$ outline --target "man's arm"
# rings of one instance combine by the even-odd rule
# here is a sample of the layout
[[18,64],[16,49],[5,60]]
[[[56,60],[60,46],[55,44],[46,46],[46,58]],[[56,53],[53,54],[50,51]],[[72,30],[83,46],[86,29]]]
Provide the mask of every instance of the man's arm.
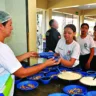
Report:
[[33,57],[38,57],[38,53],[31,51],[32,52],[28,52],[23,54],[19,56],[16,56],[16,57],[18,60],[20,62],[28,58]]
[[48,66],[50,66],[57,65],[57,64],[54,59],[50,59],[48,60],[44,63],[39,65],[27,68],[22,68],[24,67],[19,68],[16,72],[13,73],[14,75],[21,78],[25,78],[26,77],[37,73]]
[[94,54],[94,48],[90,48],[90,55],[86,65],[86,68],[89,69],[90,68],[90,64],[93,58]]

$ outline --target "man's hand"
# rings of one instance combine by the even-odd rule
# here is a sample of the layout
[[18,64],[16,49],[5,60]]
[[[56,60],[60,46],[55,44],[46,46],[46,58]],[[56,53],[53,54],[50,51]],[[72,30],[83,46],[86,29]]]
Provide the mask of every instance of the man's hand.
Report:
[[57,62],[54,63],[57,65],[61,63],[61,58],[59,58]]
[[46,67],[51,66],[57,65],[59,63],[57,62],[52,58],[45,61],[45,63]]
[[38,57],[38,53],[33,51],[29,52],[25,55],[28,55],[28,57]]

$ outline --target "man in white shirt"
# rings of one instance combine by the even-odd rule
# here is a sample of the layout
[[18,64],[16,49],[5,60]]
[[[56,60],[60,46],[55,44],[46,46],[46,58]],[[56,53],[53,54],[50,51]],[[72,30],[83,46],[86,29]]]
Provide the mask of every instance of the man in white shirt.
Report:
[[95,70],[96,72],[96,26],[95,24],[93,31],[94,29],[94,39],[93,39],[95,44],[94,53],[94,55],[91,66],[90,65],[91,69],[91,70]]
[[88,33],[89,25],[87,23],[83,23],[81,26],[81,36],[78,37],[77,41],[80,45],[81,52],[80,55],[81,53],[80,58],[80,63],[81,67],[83,70],[90,69],[90,65],[94,55],[94,47],[95,47],[93,39],[91,36],[87,35]]
[[59,63],[56,63],[54,59],[50,59],[46,61],[47,62],[41,64],[37,66],[27,68],[23,68],[20,62],[18,61],[21,61],[25,59],[30,57],[37,56],[37,53],[35,52],[29,52],[24,54],[20,56],[16,56],[18,57],[16,58],[13,52],[8,45],[4,44],[4,42],[5,38],[9,37],[11,33],[11,32],[13,29],[12,24],[12,20],[9,14],[3,11],[0,11],[0,69],[3,69],[0,73],[2,73],[6,71],[10,72],[9,73],[21,78],[24,78],[30,75],[36,74],[38,72],[45,68],[45,67],[55,65]]

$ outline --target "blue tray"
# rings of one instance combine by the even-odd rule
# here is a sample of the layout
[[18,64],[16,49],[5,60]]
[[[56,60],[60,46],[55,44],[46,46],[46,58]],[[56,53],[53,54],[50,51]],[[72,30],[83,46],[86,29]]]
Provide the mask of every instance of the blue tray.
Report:
[[39,57],[44,58],[48,58],[46,59],[51,58],[54,56],[54,52],[41,52],[43,53],[39,53]]
[[[66,94],[72,95],[78,93],[78,94],[86,94],[87,93],[87,88],[83,86],[80,86],[80,85],[69,85],[63,88],[63,90]],[[78,90],[81,89],[82,90],[82,92],[77,92],[77,90],[76,89],[78,89]],[[73,91],[70,91],[70,90],[73,90]],[[69,91],[72,93],[69,93]],[[75,88],[76,88],[76,89]]]
[[[38,82],[34,81],[23,81],[17,84],[17,88],[24,91],[32,90],[38,87],[39,83],[38,85]],[[34,85],[34,88],[33,88],[27,85],[31,84]],[[22,88],[22,86],[27,87],[29,88]]]

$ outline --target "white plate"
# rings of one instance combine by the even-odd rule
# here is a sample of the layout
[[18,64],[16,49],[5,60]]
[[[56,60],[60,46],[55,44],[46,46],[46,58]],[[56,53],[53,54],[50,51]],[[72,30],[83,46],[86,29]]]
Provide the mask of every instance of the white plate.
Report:
[[58,75],[59,78],[65,80],[70,80],[68,81],[77,80],[79,79],[83,76],[81,74],[74,72],[68,71],[64,71],[66,72],[63,72],[59,74]]
[[[85,85],[90,86],[96,86],[96,79],[92,78],[94,77],[88,76],[86,77],[84,77],[80,79],[80,82]],[[94,79],[94,80],[93,81],[93,79]]]

